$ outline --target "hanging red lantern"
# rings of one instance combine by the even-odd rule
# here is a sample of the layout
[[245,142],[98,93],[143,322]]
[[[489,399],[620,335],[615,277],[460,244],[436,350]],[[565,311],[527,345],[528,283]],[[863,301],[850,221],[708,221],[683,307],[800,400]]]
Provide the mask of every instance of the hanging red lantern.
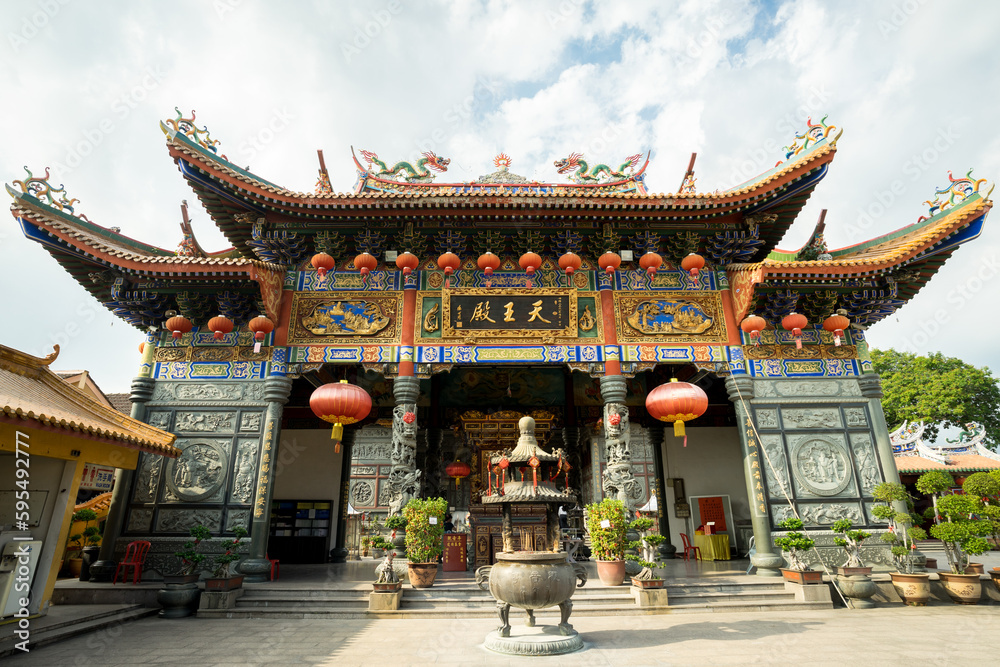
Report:
[[259,316],[250,320],[248,324],[248,329],[254,333],[254,352],[259,354],[263,342],[267,334],[271,333],[274,328],[273,322],[265,316]]
[[325,281],[326,275],[329,271],[334,269],[336,265],[336,262],[334,258],[325,252],[321,252],[314,255],[311,260],[311,265],[317,270],[319,278],[318,282],[321,284]]
[[184,334],[188,333],[192,330],[193,326],[190,320],[185,317],[180,315],[176,315],[168,319],[165,323],[165,329],[172,332],[172,337],[176,340],[181,338]]
[[601,255],[598,261],[598,265],[610,276],[618,269],[622,261],[620,256],[616,253],[608,251]]
[[460,258],[455,254],[451,252],[447,252],[439,256],[437,263],[438,267],[445,273],[446,277],[445,288],[450,287],[450,277],[454,272],[460,268],[461,262]]
[[794,312],[782,318],[782,325],[785,330],[792,332],[795,339],[797,349],[802,349],[802,343],[801,339],[802,331],[808,324],[807,318],[803,315]]
[[456,460],[445,467],[445,471],[447,475],[455,480],[456,488],[458,488],[462,479],[468,476],[471,472],[471,466],[467,463]]
[[348,384],[346,379],[339,382],[325,384],[313,391],[310,397],[310,408],[321,419],[333,424],[331,437],[335,442],[335,453],[340,453],[340,442],[343,436],[343,425],[359,422],[367,417],[371,411],[372,403],[370,395],[359,386]]
[[397,267],[401,270],[405,277],[409,275],[419,266],[419,259],[414,255],[407,251],[405,251],[398,255],[395,262]]
[[644,254],[639,260],[639,264],[642,269],[646,271],[651,281],[663,262],[662,258],[658,253],[650,251]]
[[708,396],[700,387],[690,383],[680,382],[674,377],[670,382],[659,386],[649,393],[646,400],[646,408],[648,413],[657,420],[674,423],[674,437],[684,437],[684,445],[686,448],[687,440],[684,422],[693,420],[704,414],[708,406]]
[[366,285],[366,278],[369,273],[377,268],[378,260],[372,255],[366,252],[357,255],[354,260],[354,266],[360,273],[362,277],[362,284]]
[[826,318],[823,323],[823,329],[834,334],[835,346],[840,346],[844,331],[850,326],[850,320],[839,312]]
[[567,277],[567,286],[569,286],[569,280],[574,273],[582,267],[582,260],[579,256],[572,252],[567,252],[560,257],[558,262],[560,269],[562,269]]
[[699,272],[705,265],[705,259],[701,256],[695,253],[691,253],[682,260],[681,265],[682,269],[688,272],[690,277],[693,279],[697,279]]
[[540,267],[543,259],[536,253],[530,251],[525,253],[520,257],[519,262],[520,267],[528,274],[527,287],[532,288],[532,278],[534,274]]
[[478,267],[486,274],[486,287],[491,287],[491,277],[493,273],[501,264],[499,257],[488,251],[478,257],[477,263]]
[[741,328],[743,332],[748,334],[751,341],[758,345],[760,342],[760,333],[767,327],[767,322],[761,317],[755,315],[751,315],[743,320],[741,324]]
[[210,319],[208,323],[208,328],[214,333],[214,340],[219,341],[223,340],[226,334],[228,334],[233,330],[234,326],[233,322],[228,318],[224,316],[217,316]]

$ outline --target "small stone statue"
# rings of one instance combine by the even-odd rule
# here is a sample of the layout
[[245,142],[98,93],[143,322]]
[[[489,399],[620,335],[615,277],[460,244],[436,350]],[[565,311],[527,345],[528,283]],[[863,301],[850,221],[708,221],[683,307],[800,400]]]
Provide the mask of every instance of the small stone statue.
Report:
[[376,583],[394,584],[400,581],[394,570],[393,565],[394,552],[389,549],[382,564],[375,569],[378,576]]

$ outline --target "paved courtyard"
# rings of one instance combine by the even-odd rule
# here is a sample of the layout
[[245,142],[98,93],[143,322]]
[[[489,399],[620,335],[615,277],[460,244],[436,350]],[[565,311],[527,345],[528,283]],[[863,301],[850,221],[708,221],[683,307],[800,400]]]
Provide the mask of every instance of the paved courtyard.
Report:
[[[188,618],[171,621],[150,617],[47,646],[4,660],[10,666],[177,665],[228,665],[246,667],[257,665],[430,665],[442,663],[486,665],[530,664],[545,665],[766,665],[922,665],[995,664],[1000,653],[1000,610],[995,606],[968,607],[937,605],[924,608],[886,607],[869,610],[839,610],[754,615],[713,613],[657,616],[580,617],[573,622],[587,644],[582,652],[551,658],[516,658],[490,653],[482,648],[483,637],[497,625],[491,619],[415,620],[233,620]],[[522,616],[511,613],[514,634],[523,629]]]

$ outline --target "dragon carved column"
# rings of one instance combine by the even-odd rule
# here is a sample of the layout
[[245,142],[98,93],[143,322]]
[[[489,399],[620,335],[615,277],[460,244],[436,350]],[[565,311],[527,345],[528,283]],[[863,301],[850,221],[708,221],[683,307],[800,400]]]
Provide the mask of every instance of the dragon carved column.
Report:
[[602,485],[605,497],[617,498],[625,505],[630,518],[634,516],[638,500],[642,499],[643,491],[641,484],[634,476],[631,463],[629,413],[625,404],[627,383],[622,375],[607,375],[600,378],[601,395],[605,403],[604,408],[605,445],[607,465],[603,474]]
[[419,379],[411,376],[395,378],[393,385],[396,406],[393,410],[392,445],[391,456],[392,468],[387,482],[389,491],[389,516],[399,514],[410,499],[419,496],[421,487],[421,471],[417,469],[416,461],[417,439],[417,422],[416,403],[419,393]]

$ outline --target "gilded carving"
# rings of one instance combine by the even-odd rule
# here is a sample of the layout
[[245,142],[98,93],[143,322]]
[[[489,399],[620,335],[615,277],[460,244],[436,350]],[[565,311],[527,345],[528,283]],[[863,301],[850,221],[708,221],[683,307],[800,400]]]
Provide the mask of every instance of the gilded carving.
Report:
[[439,303],[435,303],[423,318],[423,330],[428,333],[432,333],[438,331],[440,327],[440,321],[439,317],[440,305]]
[[579,322],[579,329],[583,331],[591,331],[596,324],[596,320],[590,310],[590,306],[585,304],[583,313],[580,317]]
[[[443,337],[488,339],[505,338],[537,339],[574,338],[578,335],[578,290],[567,288],[537,288],[530,290],[523,288],[470,288],[454,292],[447,290],[442,291],[442,307]],[[463,314],[459,309],[460,305],[452,304],[452,297],[484,297]],[[483,322],[493,323],[494,328],[486,328]],[[476,322],[476,327],[466,326]]]
[[340,292],[296,293],[293,299],[288,343],[292,344],[325,341],[335,338],[338,343],[363,342],[367,344],[397,342],[399,334],[398,314],[401,308],[402,293]]
[[651,343],[661,342],[670,344],[689,342],[726,342],[727,336],[720,295],[716,292],[701,292],[680,291],[659,293],[653,298],[649,292],[615,292],[614,299],[619,341],[624,342]]
[[198,347],[192,348],[191,361],[207,361],[211,362],[228,361],[232,360],[235,355],[235,348],[228,346],[223,347]]
[[303,326],[313,334],[328,336],[373,336],[389,326],[390,318],[383,313],[378,303],[361,300],[352,301],[331,301],[316,305],[311,312],[300,320]]
[[634,329],[646,335],[663,334],[701,334],[711,327],[714,320],[703,312],[699,305],[683,300],[650,299],[636,304],[625,321]]

